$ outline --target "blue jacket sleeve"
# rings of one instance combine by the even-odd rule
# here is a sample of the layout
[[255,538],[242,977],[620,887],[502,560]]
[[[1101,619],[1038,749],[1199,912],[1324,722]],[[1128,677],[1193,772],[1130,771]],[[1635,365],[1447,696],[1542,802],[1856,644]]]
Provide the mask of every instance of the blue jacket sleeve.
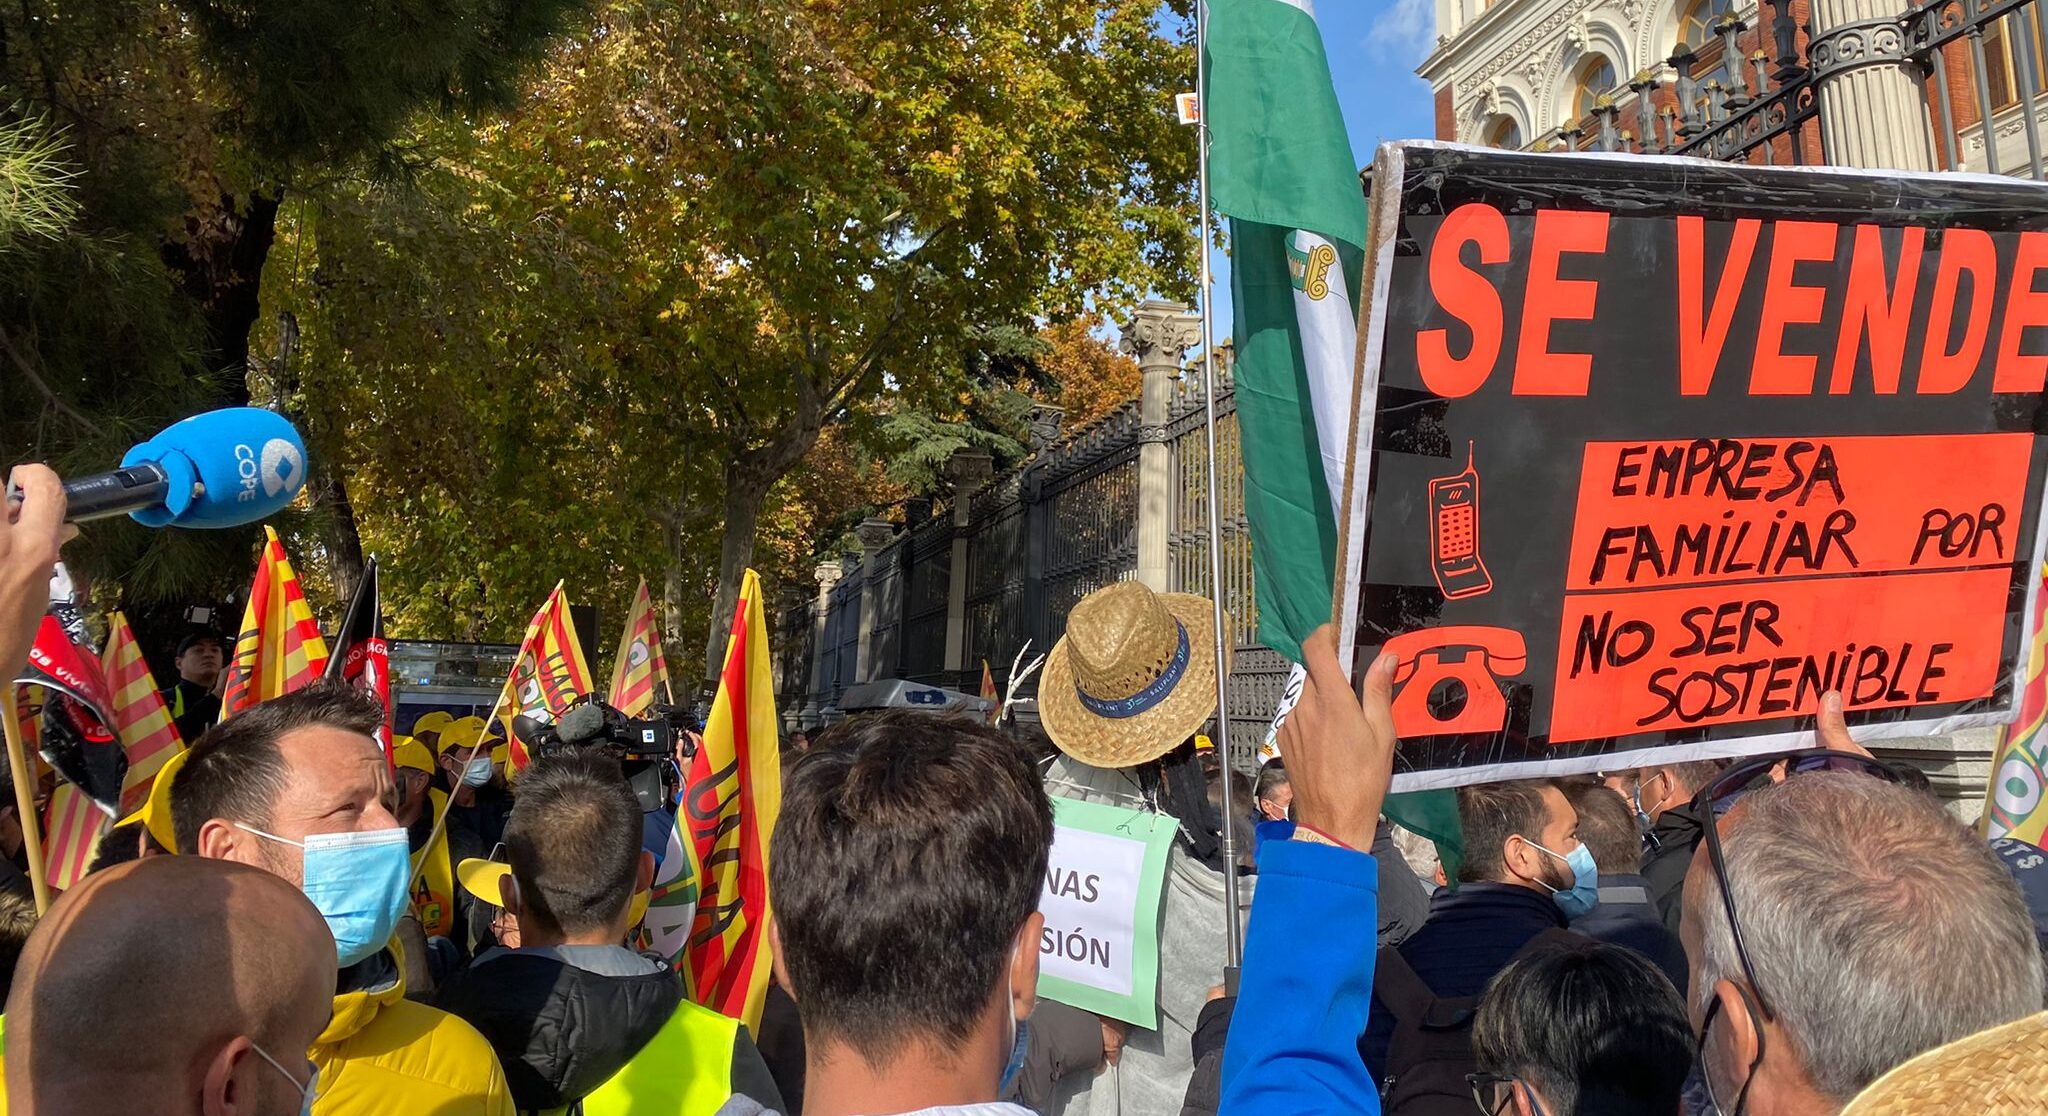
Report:
[[1331,846],[1291,841],[1288,823],[1269,823],[1258,855],[1259,879],[1249,923],[1239,998],[1223,1059],[1221,1111],[1236,1116],[1344,1113],[1376,1116],[1381,1110],[1376,1086],[1360,1057],[1356,1043],[1366,1024],[1371,1001],[1377,898],[1376,864],[1370,854]]

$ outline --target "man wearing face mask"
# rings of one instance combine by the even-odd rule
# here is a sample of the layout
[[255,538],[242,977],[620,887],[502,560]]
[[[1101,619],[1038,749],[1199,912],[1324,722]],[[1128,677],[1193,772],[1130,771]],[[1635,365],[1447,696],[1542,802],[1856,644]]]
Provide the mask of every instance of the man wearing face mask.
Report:
[[1704,760],[1643,768],[1636,771],[1631,800],[1638,824],[1645,834],[1642,873],[1648,883],[1650,896],[1667,928],[1677,933],[1687,870],[1703,833],[1703,821],[1690,807],[1693,795],[1723,769],[1724,760]]
[[444,1116],[511,1116],[513,1109],[503,1074],[489,1045],[472,1027],[451,1015],[407,1000],[398,956],[387,943],[406,906],[410,861],[407,833],[385,804],[393,794],[385,758],[375,736],[384,718],[377,700],[349,687],[319,683],[250,709],[210,731],[190,750],[170,789],[177,848],[200,856],[252,864],[298,886],[323,916],[341,964],[330,1019],[308,1054],[322,1075],[317,1116],[370,1116],[374,1113],[421,1112]]
[[489,744],[485,739],[486,725],[481,717],[470,716],[454,720],[439,730],[438,789],[453,799],[446,826],[455,860],[487,857],[502,840],[511,807],[510,796],[493,782],[498,773]]
[[[1431,1001],[1478,997],[1490,979],[1526,949],[1557,941],[1583,941],[1565,929],[1569,919],[1589,911],[1597,901],[1598,881],[1590,853],[1576,838],[1577,815],[1563,792],[1551,781],[1529,780],[1458,788],[1457,800],[1466,846],[1456,888],[1441,889],[1431,898],[1429,918],[1402,944],[1381,950],[1376,964],[1371,1011],[1358,1049],[1374,1081],[1396,1080],[1388,1095],[1399,1097],[1399,1079],[1415,1073],[1414,1085],[1424,1080],[1424,1063],[1396,1064],[1390,1053],[1412,1058],[1417,1045],[1395,1039],[1421,1026],[1417,1015],[1432,1006]],[[1426,1078],[1462,1079],[1463,1070],[1430,1064]],[[1470,1061],[1468,1031],[1465,1046],[1449,1061]]]

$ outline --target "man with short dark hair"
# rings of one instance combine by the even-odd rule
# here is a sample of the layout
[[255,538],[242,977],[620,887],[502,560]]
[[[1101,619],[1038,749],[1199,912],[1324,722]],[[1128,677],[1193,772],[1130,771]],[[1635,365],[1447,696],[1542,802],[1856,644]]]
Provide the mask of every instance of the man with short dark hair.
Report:
[[584,1116],[689,1114],[712,1112],[736,1094],[776,1107],[781,1100],[743,1025],[687,1000],[681,976],[660,958],[623,948],[632,897],[652,880],[653,860],[640,846],[640,806],[615,761],[593,752],[574,752],[540,760],[523,772],[504,838],[509,871],[500,883],[502,907],[519,923],[519,947],[491,949],[443,985],[434,1002],[477,1026],[497,1050],[519,1110],[552,1110],[578,1104]]
[[324,1082],[316,1112],[433,1111],[439,1116],[510,1116],[512,1108],[496,1058],[482,1036],[454,1016],[405,999],[405,982],[389,941],[407,903],[408,850],[406,833],[384,804],[390,791],[389,768],[376,735],[385,719],[377,699],[339,683],[320,682],[246,710],[208,732],[185,753],[168,791],[176,845],[181,853],[260,867],[301,888],[326,921],[340,964],[330,1020],[310,1050]]
[[[1558,785],[1546,780],[1527,780],[1457,788],[1458,812],[1465,839],[1465,856],[1458,873],[1460,887],[1440,889],[1431,899],[1429,918],[1401,944],[1381,951],[1370,1017],[1358,1049],[1375,1081],[1403,1068],[1388,1065],[1389,1046],[1398,1027],[1394,989],[1418,984],[1436,998],[1476,997],[1510,960],[1546,931],[1563,931],[1581,896],[1589,909],[1592,896],[1583,894],[1579,864],[1591,865],[1576,836],[1577,816]],[[1414,982],[1391,979],[1385,973],[1401,967],[1411,972]]]
[[1259,822],[1286,820],[1293,796],[1293,790],[1283,761],[1274,760],[1261,767],[1254,789],[1255,807]]
[[1591,854],[1598,870],[1598,901],[1592,910],[1571,920],[1571,928],[1578,933],[1636,951],[1662,971],[1675,987],[1682,987],[1687,979],[1687,959],[1676,934],[1665,927],[1649,894],[1647,882],[1641,874],[1642,848],[1639,832],[1627,803],[1601,784],[1579,784],[1564,788],[1578,818],[1577,836]]
[[800,1008],[807,1047],[806,1108],[812,1112],[887,1115],[913,1112],[1026,1116],[1027,1109],[995,1101],[1023,1056],[1024,1021],[1034,1007],[1042,917],[1037,911],[1052,841],[1052,810],[1035,771],[1012,740],[981,723],[901,710],[862,717],[843,725],[791,767],[771,850],[772,940],[779,976]]
[[[1693,1059],[1693,1045],[1680,995],[1660,973],[1636,952],[1602,942],[1537,950],[1510,963],[1487,987],[1473,1021],[1473,1042],[1480,1074],[1474,1092],[1501,1116],[1676,1116],[1682,1088]],[[1607,788],[1594,785],[1595,792],[1615,798]]]
[[184,636],[177,646],[173,664],[180,677],[160,694],[181,736],[189,745],[220,719],[221,689],[225,663],[225,642],[219,634],[210,630],[196,630]]

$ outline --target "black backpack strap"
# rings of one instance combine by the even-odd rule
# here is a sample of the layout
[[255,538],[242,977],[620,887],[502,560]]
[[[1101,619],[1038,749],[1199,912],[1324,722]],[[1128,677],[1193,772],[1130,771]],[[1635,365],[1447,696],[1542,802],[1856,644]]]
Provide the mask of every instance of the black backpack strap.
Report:
[[1406,961],[1395,946],[1389,945],[1377,950],[1372,987],[1373,993],[1390,1011],[1398,1026],[1412,1019],[1419,1021],[1427,1015],[1438,999]]

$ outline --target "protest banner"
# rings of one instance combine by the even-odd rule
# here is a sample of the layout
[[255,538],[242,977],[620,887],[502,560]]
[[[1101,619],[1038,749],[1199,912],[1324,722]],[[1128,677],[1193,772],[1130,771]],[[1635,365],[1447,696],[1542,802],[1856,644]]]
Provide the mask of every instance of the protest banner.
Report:
[[1805,744],[1823,692],[1840,690],[1850,724],[1863,738],[1941,732],[2011,719],[2043,544],[2040,516],[2048,403],[2048,186],[2000,178],[1762,167],[1634,156],[1530,155],[1421,142],[1383,146],[1375,161],[1364,327],[1337,586],[1341,645],[1358,676],[1383,648],[1396,653],[1397,790],[1768,751]]
[[1055,834],[1041,899],[1039,994],[1046,998],[1145,1028],[1157,1027],[1157,1006],[1159,914],[1167,857],[1178,823],[1165,815],[1054,797]]

